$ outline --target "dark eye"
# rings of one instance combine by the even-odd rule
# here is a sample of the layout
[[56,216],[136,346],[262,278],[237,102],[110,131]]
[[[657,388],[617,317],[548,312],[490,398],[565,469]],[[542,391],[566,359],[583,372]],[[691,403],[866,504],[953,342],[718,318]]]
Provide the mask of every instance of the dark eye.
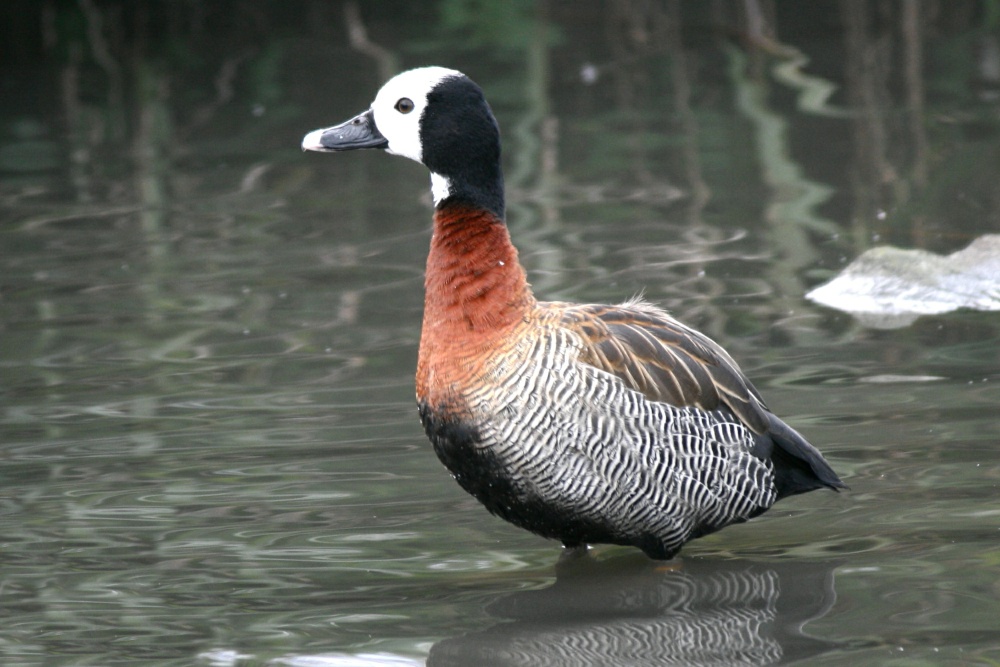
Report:
[[397,111],[403,114],[407,114],[411,112],[414,108],[414,103],[408,98],[399,98],[394,107]]

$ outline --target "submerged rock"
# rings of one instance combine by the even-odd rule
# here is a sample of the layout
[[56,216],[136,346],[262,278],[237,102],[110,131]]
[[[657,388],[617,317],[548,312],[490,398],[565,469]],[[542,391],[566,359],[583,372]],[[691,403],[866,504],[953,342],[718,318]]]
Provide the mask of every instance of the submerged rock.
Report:
[[853,314],[862,324],[876,328],[896,328],[908,325],[921,315],[943,313],[962,308],[992,311],[1000,309],[1000,235],[984,235],[964,249],[946,256],[941,256],[922,250],[906,250],[893,247],[881,247],[866,251],[849,265],[834,279],[808,293],[806,297],[814,302]]

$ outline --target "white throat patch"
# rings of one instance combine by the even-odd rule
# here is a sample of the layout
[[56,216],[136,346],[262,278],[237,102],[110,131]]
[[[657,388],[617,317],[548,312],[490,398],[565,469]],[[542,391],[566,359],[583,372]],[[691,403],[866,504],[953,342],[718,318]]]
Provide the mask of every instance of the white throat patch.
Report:
[[437,206],[445,199],[449,197],[451,193],[451,184],[447,177],[431,172],[431,192],[434,205]]

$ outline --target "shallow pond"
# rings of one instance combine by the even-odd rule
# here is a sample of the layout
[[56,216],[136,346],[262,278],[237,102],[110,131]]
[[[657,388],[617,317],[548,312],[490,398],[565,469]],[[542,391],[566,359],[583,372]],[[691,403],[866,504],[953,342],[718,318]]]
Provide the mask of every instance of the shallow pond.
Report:
[[[986,3],[949,2],[953,15],[920,15],[925,3],[820,2],[801,5],[758,3],[419,3],[233,2],[215,3],[10,3],[0,108],[0,453],[0,656],[6,665],[764,665],[985,665],[1000,662],[1000,314],[961,310],[883,331],[807,301],[803,295],[880,242],[949,253],[1000,227],[1000,34]],[[510,230],[539,297],[612,302],[640,293],[717,339],[736,357],[775,411],[822,449],[851,490],[793,497],[760,518],[690,543],[670,564],[651,562],[634,550],[597,546],[586,558],[560,559],[561,547],[492,518],[456,485],[436,459],[417,420],[413,386],[430,218],[426,171],[417,164],[380,154],[302,155],[301,135],[365,109],[388,70],[430,63],[459,67],[482,83],[504,130]]]

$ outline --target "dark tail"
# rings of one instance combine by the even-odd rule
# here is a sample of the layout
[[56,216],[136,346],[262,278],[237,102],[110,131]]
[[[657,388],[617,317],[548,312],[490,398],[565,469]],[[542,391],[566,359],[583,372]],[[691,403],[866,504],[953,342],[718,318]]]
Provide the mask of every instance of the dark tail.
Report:
[[770,428],[762,437],[771,439],[773,446],[771,450],[771,458],[775,471],[775,480],[779,498],[806,492],[825,487],[835,490],[848,488],[840,479],[820,452],[797,432],[774,415],[770,415]]

